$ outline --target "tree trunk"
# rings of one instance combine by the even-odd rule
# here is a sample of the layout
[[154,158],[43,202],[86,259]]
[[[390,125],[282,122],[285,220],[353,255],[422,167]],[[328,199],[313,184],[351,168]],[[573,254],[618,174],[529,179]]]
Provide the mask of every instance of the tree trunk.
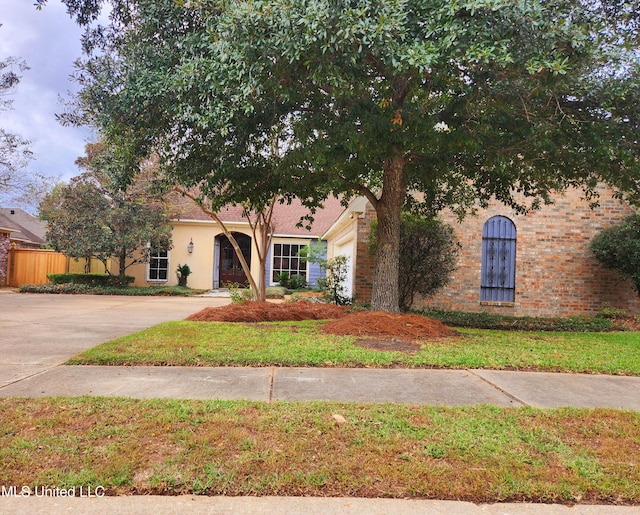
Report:
[[407,186],[407,181],[404,170],[404,157],[400,149],[396,147],[392,157],[385,162],[383,174],[383,185],[382,194],[375,207],[378,221],[378,242],[375,263],[371,306],[373,310],[386,311],[399,314],[399,266],[401,214],[405,199]]
[[124,280],[124,278],[126,270],[126,251],[122,250],[119,257],[119,275],[122,280]]

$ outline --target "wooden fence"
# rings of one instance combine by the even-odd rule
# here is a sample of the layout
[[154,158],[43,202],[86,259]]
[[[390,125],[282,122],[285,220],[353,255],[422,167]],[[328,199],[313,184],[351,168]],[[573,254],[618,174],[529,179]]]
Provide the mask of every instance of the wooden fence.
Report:
[[[47,274],[58,273],[84,273],[84,261],[69,258],[65,255],[51,250],[12,248],[9,252],[7,286],[19,287],[25,284],[41,284],[48,283]],[[90,265],[91,273],[105,273],[104,267],[100,261],[92,259]]]

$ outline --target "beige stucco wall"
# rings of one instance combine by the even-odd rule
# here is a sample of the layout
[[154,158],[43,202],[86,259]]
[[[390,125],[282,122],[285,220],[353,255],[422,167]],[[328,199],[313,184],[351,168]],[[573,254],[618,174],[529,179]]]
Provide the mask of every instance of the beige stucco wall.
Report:
[[[147,264],[134,265],[127,270],[127,274],[135,277],[135,286],[150,286],[156,284],[177,285],[176,268],[180,265],[187,264],[191,270],[187,285],[192,288],[199,289],[213,289],[214,275],[214,260],[215,238],[224,232],[215,222],[193,221],[177,221],[172,224],[173,228],[172,238],[173,246],[169,253],[169,274],[167,282],[147,281]],[[247,223],[227,224],[229,231],[242,233],[252,237],[251,231]],[[251,255],[251,265],[252,274],[257,282],[257,271],[259,267],[259,259],[254,242]],[[186,246],[193,240],[193,252],[189,253]]]

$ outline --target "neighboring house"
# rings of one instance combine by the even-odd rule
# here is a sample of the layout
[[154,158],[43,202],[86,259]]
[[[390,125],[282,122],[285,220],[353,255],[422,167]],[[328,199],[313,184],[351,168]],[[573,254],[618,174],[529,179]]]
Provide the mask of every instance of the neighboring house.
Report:
[[46,230],[46,223],[31,215],[22,209],[16,208],[0,208],[0,227],[5,227],[11,230],[10,235],[11,242],[16,244],[17,248],[40,248],[45,244]]
[[[147,265],[135,265],[127,269],[127,274],[134,276],[136,285],[166,284],[177,285],[176,267],[187,264],[192,272],[188,279],[188,286],[201,289],[217,289],[229,283],[247,284],[246,278],[234,249],[218,224],[191,200],[185,197],[178,197],[170,203],[178,215],[172,217],[172,235],[173,247],[168,251],[153,252]],[[310,230],[296,225],[308,211],[298,200],[289,204],[275,204],[273,217],[274,233],[267,259],[267,286],[277,285],[279,273],[302,274],[311,285],[323,274],[318,265],[305,262],[296,255],[301,248],[319,238],[344,209],[336,198],[331,198],[324,202],[324,207],[316,211]],[[256,282],[259,264],[251,230],[239,207],[231,207],[217,213],[225,225],[233,234],[250,266]]]
[[0,208],[0,285],[5,285],[8,274],[8,269],[9,252],[13,245],[17,248],[40,248],[45,244],[46,224],[21,209],[15,208]]
[[[623,281],[618,273],[606,269],[588,253],[588,242],[602,229],[619,223],[634,212],[630,207],[612,197],[612,190],[601,187],[600,207],[591,209],[578,190],[571,190],[554,198],[555,203],[524,215],[517,214],[511,209],[496,202],[459,222],[452,212],[442,212],[439,218],[453,226],[462,248],[450,284],[417,306],[466,311],[486,311],[519,316],[534,316],[596,314],[605,303],[636,313],[640,311],[640,300],[628,281]],[[357,300],[366,303],[370,302],[373,272],[373,259],[367,251],[371,220],[375,218],[375,211],[364,198],[356,198],[321,238],[328,240],[328,256],[347,255],[351,263],[347,288]]]

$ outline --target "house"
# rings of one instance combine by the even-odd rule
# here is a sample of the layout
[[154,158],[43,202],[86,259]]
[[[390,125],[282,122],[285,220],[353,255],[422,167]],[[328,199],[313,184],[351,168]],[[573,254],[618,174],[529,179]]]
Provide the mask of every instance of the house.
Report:
[[12,247],[19,248],[40,248],[45,244],[46,224],[23,210],[18,208],[0,208],[0,286],[5,285],[8,277],[9,257],[9,252]]
[[4,227],[8,232],[11,242],[16,244],[17,248],[40,248],[45,244],[46,230],[46,223],[31,215],[22,209],[16,208],[0,208],[0,227]]
[[[628,281],[623,281],[618,273],[606,269],[588,253],[588,243],[602,229],[619,223],[634,212],[632,208],[613,197],[613,190],[602,186],[600,190],[600,206],[593,209],[581,197],[581,191],[573,189],[555,197],[553,204],[523,215],[497,202],[460,222],[452,211],[441,212],[440,219],[452,225],[462,247],[451,282],[434,296],[414,306],[475,312],[484,311],[517,316],[567,316],[597,313],[605,303],[636,313],[640,312],[640,300]],[[358,301],[368,303],[371,298],[373,270],[373,259],[367,251],[371,220],[375,218],[375,211],[365,198],[356,198],[322,236],[328,243],[328,256],[345,255],[349,257],[350,265],[347,288]]]
[[[188,279],[188,286],[200,289],[216,289],[230,283],[248,284],[234,249],[219,224],[203,211],[189,198],[177,196],[171,200],[173,215],[171,219],[173,247],[168,251],[154,252],[146,265],[134,265],[127,269],[127,274],[135,278],[135,285],[146,286],[154,284],[177,285],[176,267],[187,264],[192,272]],[[328,228],[344,209],[337,198],[330,197],[315,214],[310,229],[296,226],[301,218],[309,212],[297,199],[290,204],[275,204],[273,217],[274,232],[267,259],[267,286],[276,286],[280,273],[301,274],[312,286],[322,273],[318,265],[306,262],[298,257],[299,250],[311,242],[315,242]],[[242,207],[234,206],[222,210],[217,214],[239,244],[257,282],[259,260],[253,242],[253,235],[248,222],[242,215]]]

